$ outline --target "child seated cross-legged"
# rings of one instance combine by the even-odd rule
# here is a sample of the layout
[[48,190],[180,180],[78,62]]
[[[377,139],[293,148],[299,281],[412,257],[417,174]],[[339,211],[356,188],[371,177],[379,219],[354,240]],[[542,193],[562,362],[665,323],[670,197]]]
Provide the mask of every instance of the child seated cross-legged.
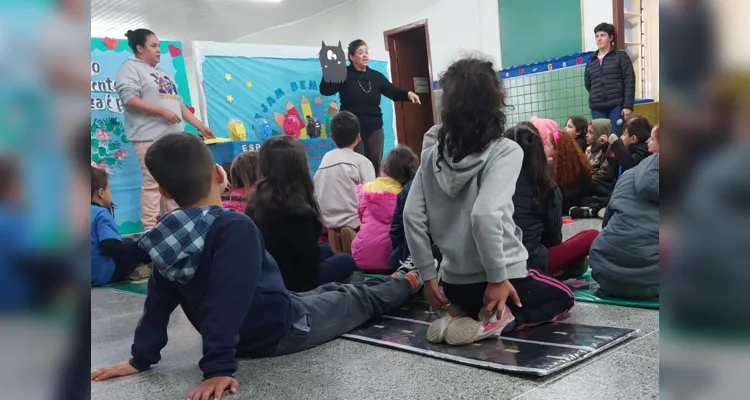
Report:
[[567,119],[565,129],[565,133],[572,137],[581,150],[585,152],[587,147],[587,120],[582,116],[572,116]]
[[249,151],[241,153],[235,157],[228,168],[224,168],[228,173],[229,184],[228,187],[229,191],[222,196],[222,203],[225,208],[233,209],[238,212],[244,212],[249,198],[251,198],[255,190],[254,185],[260,178],[259,156],[257,151]]
[[541,139],[534,125],[527,122],[523,122],[505,132],[504,137],[519,144],[523,152],[523,162],[513,197],[514,212],[513,217],[515,223],[522,231],[522,242],[528,253],[527,268],[542,271],[562,280],[580,276],[588,269],[586,258],[591,244],[598,234],[597,230],[585,230],[562,242],[562,195],[550,175]]
[[595,119],[588,125],[587,142],[589,145],[586,150],[586,155],[592,167],[592,183],[589,190],[588,196],[585,198],[580,206],[574,206],[569,209],[569,215],[575,219],[596,217],[601,209],[605,208],[608,203],[616,178],[616,162],[612,162],[607,156],[608,148],[608,139],[611,134],[611,123],[609,119]]
[[629,299],[646,299],[659,297],[659,147],[657,126],[648,142],[648,150],[655,155],[648,157],[621,176],[615,187],[604,216],[601,233],[591,246],[589,263],[592,270],[592,278],[598,282],[603,293],[611,296]]
[[290,136],[283,135],[270,138],[263,142],[259,151],[261,179],[256,185],[255,192],[249,201],[245,213],[252,218],[263,236],[266,250],[274,257],[281,271],[285,286],[290,290],[300,292],[309,291],[324,283],[345,281],[354,271],[356,267],[354,259],[348,254],[334,255],[327,243],[318,244],[318,238],[322,228],[320,212],[315,198],[313,184],[310,175],[307,156],[300,141]]
[[389,232],[397,202],[397,198],[405,184],[411,181],[419,166],[419,161],[416,155],[409,147],[399,146],[390,151],[383,165],[384,175],[359,187],[359,214],[361,222],[360,229],[352,244],[352,254],[358,267],[367,273],[382,273],[391,272],[396,269],[390,266],[388,260],[394,250],[390,239]]
[[137,268],[149,262],[148,257],[139,257],[139,252],[134,252],[136,244],[134,240],[122,237],[117,229],[112,212],[112,201],[107,172],[91,165],[91,212],[90,216],[91,228],[91,241],[90,245],[91,253],[91,287],[99,286],[131,280],[146,279],[150,272],[148,267]]
[[360,226],[360,221],[358,213],[358,186],[376,180],[374,165],[369,159],[353,150],[361,140],[359,121],[355,115],[347,111],[339,111],[330,122],[331,137],[337,148],[325,154],[314,177],[316,196],[321,212],[323,222],[329,231],[329,242],[335,253],[351,253],[351,244]]
[[[522,233],[513,220],[513,197],[525,154],[517,143],[503,137],[505,114],[504,90],[491,62],[475,58],[466,58],[453,63],[439,79],[443,92],[443,106],[437,144],[424,149],[420,167],[413,181],[404,212],[405,231],[414,264],[425,282],[424,295],[433,307],[444,308],[442,317],[431,324],[426,337],[431,342],[445,342],[449,344],[466,344],[515,329],[521,329],[556,320],[567,313],[573,305],[574,299],[570,290],[554,278],[532,269],[527,271],[528,254],[521,240]],[[440,269],[445,297],[440,290],[430,242],[430,235],[442,253]]]
[[154,142],[146,153],[145,164],[158,184],[163,195],[176,201],[180,208],[167,215],[140,240],[139,247],[153,260],[154,272],[149,280],[143,315],[135,331],[130,360],[97,370],[91,374],[91,380],[98,381],[146,371],[160,360],[162,350],[168,341],[168,326],[171,313],[180,305],[190,322],[201,333],[203,356],[198,364],[205,379],[185,397],[189,400],[219,399],[225,391],[238,392],[239,384],[233,376],[238,368],[237,357],[258,357],[279,356],[307,350],[339,337],[375,316],[388,312],[408,300],[421,286],[418,272],[404,268],[390,276],[352,285],[329,283],[309,292],[299,294],[287,291],[275,261],[264,249],[262,235],[249,217],[221,207],[221,197],[223,176],[206,145],[197,136],[187,133],[167,134]]

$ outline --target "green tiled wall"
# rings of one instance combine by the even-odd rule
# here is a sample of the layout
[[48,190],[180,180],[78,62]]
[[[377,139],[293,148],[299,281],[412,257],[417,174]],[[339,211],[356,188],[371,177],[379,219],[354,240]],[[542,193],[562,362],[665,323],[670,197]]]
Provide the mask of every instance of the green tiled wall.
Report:
[[509,106],[506,112],[508,119],[507,125],[512,126],[522,121],[527,121],[533,116],[556,120],[561,127],[566,123],[568,117],[574,115],[581,115],[589,119],[590,113],[588,106],[588,93],[584,86],[584,66],[576,66],[563,69],[503,80],[506,91],[506,100]]

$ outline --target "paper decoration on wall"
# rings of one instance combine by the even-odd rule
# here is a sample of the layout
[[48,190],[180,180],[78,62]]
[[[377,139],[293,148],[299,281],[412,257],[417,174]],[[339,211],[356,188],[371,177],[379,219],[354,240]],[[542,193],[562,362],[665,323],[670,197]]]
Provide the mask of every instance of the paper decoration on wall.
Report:
[[182,54],[182,50],[178,47],[172,44],[171,43],[168,47],[168,49],[170,54],[173,58],[178,56]]
[[233,96],[230,95],[226,96],[226,98],[227,102],[232,103],[234,100]]
[[102,41],[109,50],[114,50],[118,43],[118,40],[113,38],[106,37],[102,39]]
[[347,73],[346,66],[346,55],[339,40],[338,46],[327,46],[323,40],[321,49],[319,54],[319,58],[323,74],[324,81],[331,83],[342,83],[345,81]]
[[248,80],[245,84],[245,85],[247,88],[251,88],[252,87],[252,83],[249,81]]

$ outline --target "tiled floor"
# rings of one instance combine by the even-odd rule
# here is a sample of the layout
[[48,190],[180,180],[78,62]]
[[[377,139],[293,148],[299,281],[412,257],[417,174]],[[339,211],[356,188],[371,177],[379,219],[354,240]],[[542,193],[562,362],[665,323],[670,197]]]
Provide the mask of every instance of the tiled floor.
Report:
[[[659,343],[659,311],[583,303],[577,303],[567,321],[581,323],[635,328],[641,330],[637,338],[571,369],[550,377],[536,378],[502,374],[339,339],[307,352],[273,359],[241,360],[237,376],[241,386],[238,395],[221,397],[232,399],[300,399],[304,400],[327,399],[469,399],[473,400],[492,399],[570,399],[581,400],[632,399],[658,399]],[[137,376],[92,384],[92,399],[183,399],[202,379],[197,363],[201,355],[200,337],[180,310],[173,314],[169,327],[169,343],[162,353],[162,361],[152,370]],[[94,289],[91,296],[91,369],[128,359],[134,331],[143,306],[144,297],[105,289]],[[586,220],[563,226],[565,238],[583,229],[597,228],[600,220]]]

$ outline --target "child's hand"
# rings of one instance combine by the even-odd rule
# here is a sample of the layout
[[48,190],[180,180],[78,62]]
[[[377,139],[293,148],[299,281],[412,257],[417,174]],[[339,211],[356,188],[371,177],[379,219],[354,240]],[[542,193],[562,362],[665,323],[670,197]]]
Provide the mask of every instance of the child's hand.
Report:
[[450,303],[442,294],[438,285],[437,279],[432,279],[424,283],[424,289],[423,293],[425,297],[433,308],[440,309],[450,304]]
[[619,139],[616,134],[611,134],[608,139],[609,143],[609,144],[613,144],[615,142]]
[[608,137],[606,135],[602,134],[599,138],[599,142],[602,144],[606,143],[608,139]]
[[91,381],[101,381],[114,378],[132,375],[141,372],[136,369],[130,365],[129,361],[126,361],[110,366],[102,368],[96,371],[91,374]]
[[497,283],[488,283],[485,290],[484,297],[484,301],[485,309],[488,314],[496,314],[498,319],[501,319],[506,305],[506,301],[511,300],[518,308],[522,307],[520,300],[515,289],[509,280],[507,280]]
[[213,394],[213,400],[220,400],[223,393],[227,388],[233,394],[237,393],[239,389],[239,384],[237,380],[230,376],[222,376],[211,378],[206,380],[189,394],[187,400],[209,400]]

